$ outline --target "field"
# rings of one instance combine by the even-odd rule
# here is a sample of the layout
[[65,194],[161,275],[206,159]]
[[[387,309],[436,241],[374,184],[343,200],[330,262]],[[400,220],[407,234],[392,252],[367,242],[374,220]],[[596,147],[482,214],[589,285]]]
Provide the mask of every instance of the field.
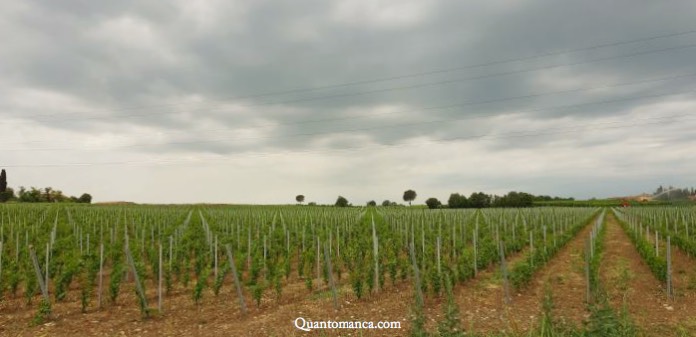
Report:
[[[433,210],[398,207],[345,208],[298,206],[153,206],[111,205],[107,206],[23,205],[0,205],[0,336],[130,335],[273,336],[417,336],[691,336],[696,329],[696,209],[666,206],[617,208],[583,207],[545,207],[521,209]],[[400,329],[315,329],[308,333],[296,328],[294,321],[298,316],[310,321],[378,321],[400,322]]]

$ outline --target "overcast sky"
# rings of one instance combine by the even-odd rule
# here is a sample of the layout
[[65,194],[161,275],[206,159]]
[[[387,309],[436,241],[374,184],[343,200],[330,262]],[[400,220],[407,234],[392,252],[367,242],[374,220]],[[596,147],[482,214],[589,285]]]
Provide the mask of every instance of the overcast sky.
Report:
[[696,169],[696,61],[696,1],[428,1],[424,0],[164,1],[0,1],[0,167],[7,168],[9,186],[51,186],[73,196],[89,191],[97,202],[123,200],[153,203],[219,202],[232,203],[293,203],[295,194],[306,194],[306,200],[330,204],[341,194],[356,205],[371,200],[400,200],[404,189],[416,189],[419,203],[432,196],[446,200],[450,193],[482,191],[500,194],[513,190],[580,198],[628,195],[652,190],[659,184],[691,187]]

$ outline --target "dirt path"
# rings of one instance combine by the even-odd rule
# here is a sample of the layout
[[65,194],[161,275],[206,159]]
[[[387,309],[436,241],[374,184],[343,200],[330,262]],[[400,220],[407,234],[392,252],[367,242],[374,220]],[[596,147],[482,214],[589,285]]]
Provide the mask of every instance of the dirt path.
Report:
[[[542,302],[547,284],[551,286],[554,302],[554,317],[563,323],[578,326],[586,316],[584,272],[582,255],[585,241],[592,227],[588,224],[557,253],[545,266],[538,270],[529,286],[511,293],[512,301],[510,306],[505,306],[503,300],[503,290],[499,283],[493,284],[487,284],[484,288],[473,289],[474,293],[470,296],[461,300],[459,305],[463,308],[477,308],[465,310],[465,316],[472,322],[476,321],[473,327],[476,332],[499,332],[504,329],[505,331],[524,334],[537,325],[541,311]],[[488,294],[492,291],[496,294],[493,298]]]
[[678,298],[674,301],[670,301],[667,297],[660,282],[654,277],[625,232],[621,228],[613,214],[608,214],[604,250],[604,258],[600,268],[600,278],[607,291],[611,305],[620,312],[625,300],[630,315],[637,326],[649,336],[659,336],[674,335],[680,327],[692,331],[696,331],[696,304],[685,298]]

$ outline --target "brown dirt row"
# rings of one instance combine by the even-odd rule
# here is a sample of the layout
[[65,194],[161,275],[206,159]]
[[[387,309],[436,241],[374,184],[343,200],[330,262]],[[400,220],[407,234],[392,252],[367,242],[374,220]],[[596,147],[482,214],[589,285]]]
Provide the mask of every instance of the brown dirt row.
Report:
[[544,266],[538,270],[531,283],[525,288],[511,293],[511,306],[504,305],[504,291],[499,282],[486,283],[481,287],[466,288],[459,296],[459,304],[464,314],[465,319],[474,332],[503,332],[524,333],[535,327],[538,322],[545,290],[548,284],[551,287],[555,305],[553,316],[565,324],[579,325],[586,317],[585,292],[585,285],[582,255],[585,241],[592,227],[588,225],[572,239]]
[[[207,291],[200,306],[193,305],[190,289],[177,288],[173,293],[164,298],[164,314],[142,321],[132,284],[123,284],[117,305],[111,305],[105,298],[103,310],[90,309],[86,314],[80,313],[79,292],[69,292],[65,301],[53,304],[53,319],[49,323],[34,327],[29,325],[36,311],[36,304],[39,298],[35,297],[33,305],[26,305],[24,297],[12,298],[0,302],[0,335],[19,336],[52,335],[62,336],[73,334],[103,336],[134,335],[201,335],[205,330],[205,335],[262,336],[299,335],[291,321],[300,316],[315,320],[378,320],[401,321],[404,327],[398,332],[405,334],[408,330],[410,308],[413,301],[413,294],[409,282],[393,285],[389,283],[382,292],[362,300],[355,299],[348,285],[340,287],[341,309],[338,313],[333,310],[330,294],[326,290],[310,294],[302,281],[283,286],[283,296],[279,302],[272,293],[267,293],[260,307],[250,302],[250,296],[246,296],[249,314],[242,317],[229,279],[218,297],[214,297],[211,291]],[[441,313],[432,308],[439,308],[440,298],[427,299],[427,316],[435,318]],[[153,287],[148,287],[150,306],[155,306],[156,296]],[[479,280],[493,274],[494,266],[480,274]],[[367,331],[362,336],[381,335],[382,333]],[[92,303],[96,305],[96,298]],[[350,331],[343,334],[350,335]]]
[[[670,300],[665,293],[663,285],[655,278],[626,233],[621,228],[613,214],[608,214],[603,261],[600,267],[600,278],[607,292],[610,303],[617,311],[621,311],[625,304],[630,316],[642,332],[648,336],[660,336],[673,335],[680,329],[687,331],[696,331],[696,306],[691,297],[677,296],[675,300]],[[682,254],[674,254],[674,261],[675,271],[687,273],[687,269],[693,268],[695,262]],[[674,282],[682,288],[684,279],[679,276]]]

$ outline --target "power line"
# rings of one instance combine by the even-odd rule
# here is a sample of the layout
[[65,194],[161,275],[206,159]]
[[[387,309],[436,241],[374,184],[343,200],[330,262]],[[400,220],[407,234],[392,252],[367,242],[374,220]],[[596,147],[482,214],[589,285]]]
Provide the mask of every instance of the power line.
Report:
[[[589,60],[546,66],[510,71],[439,81],[396,87],[387,88],[350,93],[302,98],[276,102],[262,102],[236,105],[239,107],[247,107],[277,105],[324,100],[362,96],[372,94],[429,87],[498,77],[538,71],[593,63],[613,60],[647,55],[664,52],[690,49],[696,47],[696,44],[689,44],[664,48],[606,57]],[[173,113],[170,111],[141,113],[126,115],[100,116],[85,117],[61,118],[66,115],[72,115],[78,113],[60,114],[50,114],[27,116],[23,119],[42,118],[60,118],[62,119],[50,122],[59,123],[69,121],[76,121],[131,118],[146,117]],[[219,110],[207,110],[210,111],[221,111]]]
[[[449,109],[460,107],[478,105],[541,97],[550,95],[563,94],[643,84],[675,80],[694,77],[696,73],[683,74],[615,83],[592,87],[536,93],[525,95],[504,97],[495,99],[477,100],[448,105],[426,107],[409,111],[393,112],[387,112],[391,114],[397,114]],[[341,130],[325,132],[297,134],[275,137],[243,137],[229,138],[218,140],[177,142],[172,143],[141,145],[136,144],[116,147],[117,148],[125,148],[167,145],[175,145],[222,142],[227,141],[257,139],[267,139],[286,138],[356,131],[365,131],[386,128],[391,128],[462,120],[494,116],[498,113],[490,113],[488,114],[479,114],[452,119],[405,123],[394,125],[381,126],[348,130]],[[578,107],[589,105],[605,104],[649,98],[653,98],[692,93],[693,89],[681,92],[645,95],[569,105],[562,106],[521,110],[517,112],[530,112]],[[42,149],[2,149],[2,151],[47,151],[72,150],[69,148]],[[372,117],[375,115],[358,116],[339,118],[333,120],[342,120]],[[197,130],[196,133],[206,133],[220,131],[231,131],[226,129]],[[289,123],[269,124],[269,126],[303,124],[302,122]],[[21,141],[13,144],[22,144]]]
[[433,70],[408,74],[350,82],[313,87],[292,89],[281,91],[277,91],[248,95],[235,98],[236,99],[245,99],[307,92],[358,85],[369,84],[432,75],[457,71],[461,70],[478,68],[509,63],[525,61],[533,59],[579,52],[636,43],[671,37],[681,36],[696,33],[696,30],[689,30],[680,32],[660,35],[630,40],[602,44],[565,50],[548,52],[540,54],[522,57],[506,59],[481,63]]
[[[568,54],[604,48],[631,44],[673,37],[688,35],[696,33],[696,29],[656,35],[640,38],[606,43],[571,49],[552,51],[534,55],[466,65],[413,73],[348,82],[321,86],[308,87],[275,91],[239,96],[230,96],[225,99],[246,99],[262,97],[282,95],[294,93],[307,92],[351,86],[367,84],[431,75],[468,69],[472,69],[508,63],[526,61],[539,58]],[[168,104],[134,107],[129,107],[120,109],[108,110],[106,111],[120,111],[142,109],[147,109],[192,104],[190,103],[176,103],[172,104]]]
[[[281,136],[255,137],[244,137],[204,140],[169,142],[158,144],[135,144],[103,148],[85,148],[81,149],[73,148],[46,148],[24,149],[1,149],[0,151],[49,151],[53,152],[58,151],[86,150],[93,151],[125,149],[178,145],[211,144],[242,140],[282,139],[335,134],[341,134],[397,128],[418,126],[430,124],[447,123],[481,118],[499,116],[498,112],[493,113],[479,114],[454,118],[414,122],[359,128],[297,134]],[[556,106],[541,108],[515,110],[515,114],[524,113],[577,108],[585,106],[598,105],[616,103],[653,98],[690,94],[696,92],[696,90],[690,90],[679,92],[634,96],[632,97],[590,102],[568,105]],[[688,114],[658,117],[655,118],[670,118],[687,116],[691,116],[695,114],[686,113]]]
[[[620,129],[638,126],[664,124],[674,122],[674,116],[663,116],[636,120],[644,120],[649,122],[627,124],[626,121],[616,121],[560,127],[518,131],[494,134],[485,134],[453,137],[434,140],[427,140],[428,143],[446,143],[461,140],[479,140],[512,138],[529,137],[559,134],[568,134],[578,132],[584,132],[589,127],[596,127],[592,130]],[[11,168],[48,167],[78,167],[105,166],[150,164],[160,165],[181,163],[181,159],[176,160],[142,161],[118,161],[90,163],[40,164],[14,165],[4,165],[4,167]],[[277,152],[255,153],[236,154],[235,156],[240,156],[265,157],[273,155],[288,154],[303,154],[328,152],[332,153],[348,151],[363,150],[374,147],[388,148],[410,146],[408,147],[417,146],[422,144],[414,144],[395,143],[389,144],[370,145],[357,147],[347,147],[339,149],[323,150],[285,151]],[[681,119],[680,122],[689,121],[696,121],[696,117],[689,119]]]

